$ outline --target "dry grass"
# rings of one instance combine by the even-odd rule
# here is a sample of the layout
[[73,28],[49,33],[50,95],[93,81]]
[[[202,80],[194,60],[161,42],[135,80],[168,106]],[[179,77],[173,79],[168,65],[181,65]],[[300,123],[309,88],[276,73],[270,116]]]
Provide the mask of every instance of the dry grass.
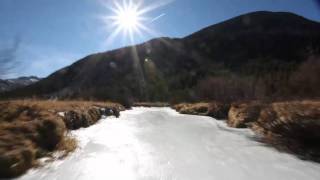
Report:
[[302,158],[316,161],[320,162],[320,101],[304,101],[300,102],[296,101],[294,102],[287,102],[275,103],[271,104],[262,110],[259,117],[258,121],[254,124],[253,129],[256,132],[263,135],[263,141],[270,144],[274,146],[280,150],[296,154]]
[[[102,115],[112,115],[119,116],[119,111],[124,110],[124,109],[121,105],[114,103],[78,101],[40,101],[23,100],[19,101],[0,101],[0,178],[5,178],[18,176],[22,174],[27,170],[37,164],[37,159],[49,155],[53,152],[58,150],[62,152],[66,155],[71,152],[76,148],[76,141],[68,136],[68,130],[77,129],[83,127],[87,127],[95,123],[100,119]],[[58,112],[64,112],[65,116],[60,116]]]
[[206,115],[208,111],[209,107],[209,103],[197,103],[193,104],[187,103],[183,103],[175,105],[174,104],[173,108],[178,111],[178,112],[182,114],[199,115]]
[[223,117],[227,111],[228,117],[227,122],[229,126],[237,128],[244,128],[251,127],[256,133],[260,135],[262,141],[273,146],[282,151],[288,152],[299,156],[300,158],[320,162],[320,100],[310,100],[308,101],[295,101],[271,103],[264,103],[257,101],[253,101],[233,103],[230,108],[227,104],[213,103],[197,103],[193,104],[187,103],[177,104],[172,107],[182,114],[203,115],[210,116],[219,119],[217,116]]
[[228,113],[228,118],[227,123],[230,127],[239,128],[246,128],[250,126],[250,124],[258,120],[260,113],[260,112],[264,105],[262,103],[258,102],[244,102],[240,103],[233,103]]
[[67,136],[64,136],[62,140],[57,144],[56,150],[62,152],[61,156],[58,158],[63,158],[67,156],[70,153],[74,151],[77,147],[77,140],[74,138],[70,136],[66,135]]
[[47,110],[53,110],[57,112],[69,111],[72,110],[76,109],[81,110],[85,110],[91,107],[99,107],[103,108],[104,107],[108,107],[112,108],[112,107],[116,108],[120,110],[125,110],[123,106],[117,103],[108,102],[88,101],[55,101],[45,100],[41,101],[35,100],[16,100],[14,101],[4,101],[0,102],[0,107],[3,107],[7,105],[14,106],[19,106],[36,107]]
[[169,107],[170,105],[168,103],[160,102],[137,102],[132,105],[135,107]]
[[175,110],[182,114],[198,115],[209,116],[218,119],[225,119],[229,110],[230,106],[227,104],[220,103],[216,102],[213,102],[209,103],[196,103],[192,104],[188,103],[183,103],[175,105],[173,107]]

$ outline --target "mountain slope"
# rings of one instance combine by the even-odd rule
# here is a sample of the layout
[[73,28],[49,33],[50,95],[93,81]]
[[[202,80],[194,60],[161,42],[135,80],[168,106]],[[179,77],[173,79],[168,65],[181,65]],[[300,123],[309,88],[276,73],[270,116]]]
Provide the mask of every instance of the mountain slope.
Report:
[[209,77],[230,77],[253,78],[255,82],[262,77],[272,74],[276,77],[278,72],[285,72],[287,77],[306,60],[310,54],[316,54],[320,52],[320,24],[290,13],[255,12],[240,16],[206,28],[182,39],[162,38],[155,39],[133,47],[127,47],[107,52],[88,56],[71,65],[56,72],[35,84],[3,95],[5,97],[20,97],[31,96],[69,98],[100,99],[108,99],[122,101],[129,99],[139,101],[166,101],[174,99],[178,101],[196,99],[197,87],[199,83]]
[[15,89],[27,86],[35,83],[42,79],[32,76],[28,77],[22,77],[14,79],[0,80],[0,92],[10,91]]

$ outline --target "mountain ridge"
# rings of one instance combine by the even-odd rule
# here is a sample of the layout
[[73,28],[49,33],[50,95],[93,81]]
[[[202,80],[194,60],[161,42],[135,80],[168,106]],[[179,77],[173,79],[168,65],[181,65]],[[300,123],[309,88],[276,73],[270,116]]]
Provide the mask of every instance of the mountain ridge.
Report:
[[15,89],[27,86],[37,82],[42,79],[35,76],[29,76],[27,77],[23,76],[25,77],[21,77],[10,79],[0,79],[0,92],[10,91]]
[[66,67],[59,70],[35,84],[3,95],[10,97],[19,97],[32,96],[66,98],[102,99],[119,100],[130,99],[134,101],[169,101],[173,97],[182,100],[191,100],[195,98],[196,88],[200,82],[208,77],[215,76],[254,78],[258,79],[267,75],[268,70],[272,73],[281,70],[289,74],[297,69],[299,65],[307,60],[309,56],[320,52],[320,24],[291,13],[255,12],[239,16],[206,28],[183,38],[156,38],[134,46],[130,46],[105,52],[90,55]]
[[189,35],[183,38],[187,38],[196,34],[196,33],[200,33],[209,29],[211,29],[217,26],[220,26],[226,24],[231,20],[239,20],[244,22],[244,24],[248,24],[248,22],[250,22],[251,17],[256,17],[260,16],[260,18],[264,16],[273,15],[278,17],[283,16],[289,16],[294,17],[297,19],[303,20],[310,23],[318,24],[320,22],[306,18],[300,15],[295,14],[290,12],[285,12],[279,11],[275,12],[269,11],[254,11],[256,12],[252,12],[237,16],[225,21],[219,22],[215,24],[211,25],[201,29],[198,31]]

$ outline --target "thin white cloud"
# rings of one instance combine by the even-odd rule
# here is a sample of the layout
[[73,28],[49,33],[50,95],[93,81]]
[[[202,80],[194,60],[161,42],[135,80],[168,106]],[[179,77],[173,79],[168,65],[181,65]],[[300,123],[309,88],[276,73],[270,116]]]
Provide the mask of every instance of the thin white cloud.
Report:
[[163,13],[158,16],[154,18],[149,22],[152,23],[156,21],[165,16],[166,16],[166,13]]
[[48,47],[29,45],[24,44],[19,49],[16,57],[19,62],[18,69],[15,73],[10,76],[14,77],[23,76],[28,76],[33,75],[41,77],[45,77],[49,75],[59,69],[69,65],[77,60],[81,58],[81,55],[65,52],[54,48]]
[[143,8],[144,9],[140,12],[143,14],[147,13],[154,10],[164,6],[166,6],[176,1],[174,0],[156,0],[158,1],[153,1],[153,3],[145,5]]

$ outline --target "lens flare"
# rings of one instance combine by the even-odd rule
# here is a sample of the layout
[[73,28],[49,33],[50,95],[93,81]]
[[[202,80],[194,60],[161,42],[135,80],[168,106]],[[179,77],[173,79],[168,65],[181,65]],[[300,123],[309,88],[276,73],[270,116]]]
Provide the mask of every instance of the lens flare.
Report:
[[145,5],[143,0],[114,0],[110,3],[105,3],[104,6],[110,10],[111,14],[105,15],[102,18],[103,21],[107,28],[112,31],[107,40],[106,44],[112,43],[117,36],[122,33],[122,38],[130,40],[132,46],[135,42],[135,38],[138,34],[139,37],[144,37],[144,35],[161,36],[155,30],[151,30],[147,25],[164,16],[164,13],[160,14],[160,16],[154,17],[148,17],[147,14],[155,10],[160,7],[164,6],[174,1],[175,0],[156,0],[151,4]]

